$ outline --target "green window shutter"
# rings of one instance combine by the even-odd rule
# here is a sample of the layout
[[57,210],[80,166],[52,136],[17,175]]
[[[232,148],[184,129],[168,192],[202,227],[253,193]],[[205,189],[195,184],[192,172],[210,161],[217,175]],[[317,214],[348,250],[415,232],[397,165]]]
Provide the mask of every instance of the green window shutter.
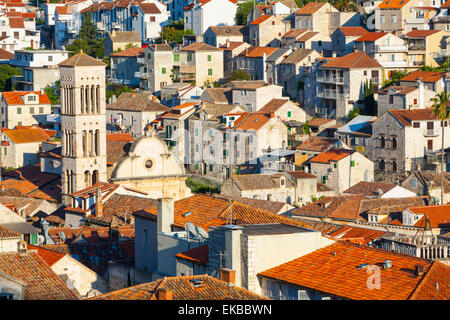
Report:
[[288,140],[288,146],[292,145],[291,144],[291,142],[292,141]]
[[22,109],[23,108],[19,107],[17,109],[17,114],[22,114]]
[[226,157],[227,155],[227,150],[224,150],[223,152],[223,156]]
[[326,184],[326,180],[324,176],[322,179],[322,183],[325,184]]
[[195,169],[198,170],[199,168],[199,164],[195,164]]
[[208,69],[208,76],[212,76],[213,72],[213,70],[212,69]]
[[337,163],[334,163],[334,168],[337,168]]
[[211,55],[208,55],[208,61],[212,61]]
[[288,131],[291,132],[291,127],[288,127]]
[[4,147],[4,155],[7,155],[7,149],[8,148]]
[[209,166],[209,171],[212,172],[213,170],[213,166],[211,163]]
[[174,61],[177,62],[179,61],[179,54],[174,54]]
[[30,243],[33,245],[37,245],[37,234],[31,234],[30,237],[31,235],[30,239]]
[[288,111],[287,114],[288,117],[291,117],[291,111]]
[[147,56],[148,59],[152,58],[151,57],[150,52]]
[[199,132],[197,127],[195,130],[195,136],[198,136]]
[[162,74],[166,74],[166,69],[164,66],[162,69]]
[[355,166],[355,161],[353,160],[352,159],[350,164],[352,168],[353,167]]

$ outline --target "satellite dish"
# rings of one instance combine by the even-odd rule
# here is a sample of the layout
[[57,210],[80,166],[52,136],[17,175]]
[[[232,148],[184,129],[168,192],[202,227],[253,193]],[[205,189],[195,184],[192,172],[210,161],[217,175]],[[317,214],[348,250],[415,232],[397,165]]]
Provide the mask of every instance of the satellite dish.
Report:
[[198,234],[197,234],[195,225],[194,224],[190,222],[186,222],[185,225],[185,229],[187,233],[189,239],[190,238],[194,239],[198,238]]
[[204,239],[208,239],[209,237],[209,235],[202,227],[196,226],[196,230],[197,234],[201,236]]
[[44,244],[45,240],[44,236],[43,235],[39,235],[38,237],[38,241],[39,245],[40,245]]

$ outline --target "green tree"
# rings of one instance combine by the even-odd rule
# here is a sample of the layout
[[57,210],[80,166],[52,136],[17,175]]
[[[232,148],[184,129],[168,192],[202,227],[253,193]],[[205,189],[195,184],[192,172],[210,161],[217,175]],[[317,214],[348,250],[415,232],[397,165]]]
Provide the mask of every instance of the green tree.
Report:
[[80,52],[81,50],[89,55],[94,57],[103,58],[104,54],[104,39],[101,38],[95,25],[93,22],[91,12],[89,12],[83,16],[78,39],[75,39],[73,43],[67,46],[67,50],[71,51],[71,55],[73,55]]
[[360,114],[360,109],[358,107],[354,107],[352,111],[349,114],[349,119],[351,120],[353,119]]
[[52,105],[55,105],[60,103],[60,97],[58,93],[60,84],[60,83],[59,79],[55,84],[54,86],[47,85],[44,89],[51,102]]
[[396,71],[392,71],[389,79],[385,80],[383,84],[383,88],[393,85],[399,85],[400,83],[400,79],[401,79],[407,75],[408,73],[405,69],[404,71],[398,70],[394,70]]
[[364,109],[362,113],[362,114],[375,116],[377,113],[377,103],[374,98],[374,91],[373,87],[372,80],[368,81],[367,79],[364,85]]
[[160,37],[155,41],[158,43],[163,43],[161,42],[166,41],[169,43],[182,43],[183,41],[183,36],[188,35],[194,35],[194,34],[193,30],[189,29],[185,30],[180,30],[173,26],[168,26],[163,28],[163,29],[160,33]]
[[89,51],[89,47],[86,41],[82,39],[76,39],[72,42],[74,43],[69,44],[66,48],[69,52],[69,57],[81,52],[82,51],[86,53],[90,52]]
[[236,25],[246,25],[247,23],[247,18],[254,6],[254,1],[250,0],[239,4],[236,12],[235,19]]
[[22,72],[20,68],[9,66],[11,65],[5,64],[0,64],[0,91],[10,91],[12,88],[11,77],[17,75],[22,75]]
[[245,70],[241,69],[237,69],[239,70],[235,70],[232,75],[228,80],[228,81],[241,80],[250,80],[251,78],[250,74],[248,74]]
[[445,91],[443,91],[431,100],[433,101],[432,110],[433,115],[438,119],[441,120],[441,127],[442,131],[441,133],[442,137],[441,152],[441,204],[444,204],[444,125],[443,123],[445,120],[450,118],[449,97]]

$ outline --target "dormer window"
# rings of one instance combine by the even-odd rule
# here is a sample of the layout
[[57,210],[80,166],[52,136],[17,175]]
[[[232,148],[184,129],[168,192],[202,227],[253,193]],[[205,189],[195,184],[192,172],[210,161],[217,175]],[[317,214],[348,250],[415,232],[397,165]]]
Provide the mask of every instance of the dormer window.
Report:
[[36,96],[32,95],[31,95],[27,97],[28,101],[36,101]]

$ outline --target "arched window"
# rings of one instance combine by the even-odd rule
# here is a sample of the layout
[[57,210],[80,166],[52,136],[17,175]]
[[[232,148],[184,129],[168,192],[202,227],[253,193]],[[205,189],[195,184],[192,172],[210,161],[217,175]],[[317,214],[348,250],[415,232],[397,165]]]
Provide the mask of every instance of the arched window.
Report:
[[90,91],[91,107],[91,113],[95,113],[95,97],[94,86],[90,86]]
[[89,113],[89,100],[88,96],[89,92],[88,90],[88,86],[85,86],[85,90],[84,88],[85,93],[84,98],[85,96],[85,103],[86,113]]
[[393,172],[396,172],[397,170],[397,162],[394,160],[392,164],[392,168]]
[[397,149],[397,140],[398,139],[394,138],[392,140],[392,147],[393,149]]
[[84,187],[86,188],[90,186],[91,180],[91,175],[89,171],[87,169],[84,173]]
[[95,183],[99,182],[99,174],[98,170],[94,170],[92,176],[92,185],[97,184]]
[[385,161],[384,160],[380,160],[380,170],[385,170]]
[[89,131],[88,140],[88,149],[89,155],[90,157],[93,153],[94,146],[92,145],[94,144],[93,141],[94,137],[93,139],[93,131],[91,130]]
[[96,130],[95,133],[95,154],[97,157],[100,153],[100,149],[99,151],[100,145],[100,134],[99,130]]
[[97,85],[96,90],[96,109],[97,113],[100,113],[100,87],[101,86]]
[[84,88],[82,85],[80,88],[80,93],[81,109],[81,113],[84,113]]
[[84,129],[82,132],[82,142],[83,156],[87,156],[88,152],[87,145],[87,133]]

